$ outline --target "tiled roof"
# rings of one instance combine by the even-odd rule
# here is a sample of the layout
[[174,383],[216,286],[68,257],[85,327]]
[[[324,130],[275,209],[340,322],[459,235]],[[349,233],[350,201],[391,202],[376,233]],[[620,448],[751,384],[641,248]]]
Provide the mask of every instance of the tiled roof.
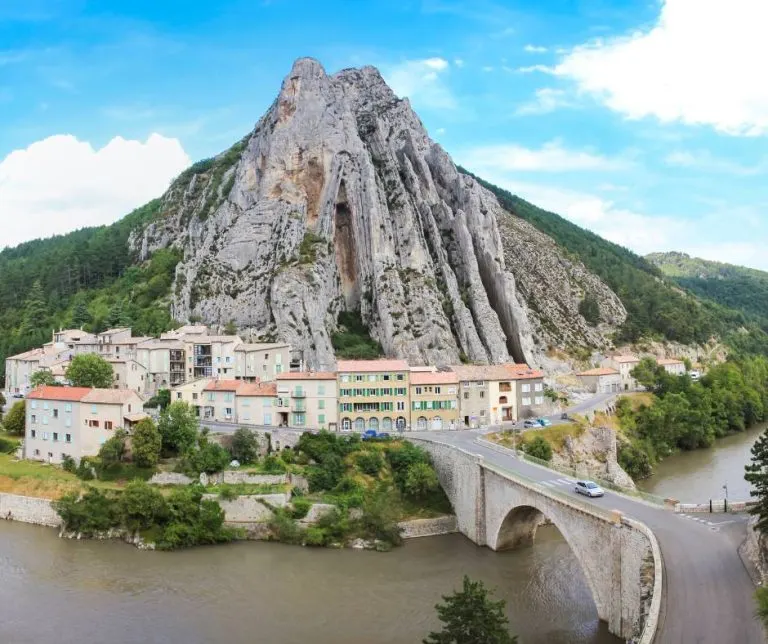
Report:
[[381,360],[339,360],[337,363],[337,372],[366,372],[373,373],[384,372],[409,371],[409,365],[405,360],[395,359],[383,359]]
[[461,381],[474,381],[491,380],[495,381],[510,380],[535,379],[543,378],[544,374],[542,371],[534,369],[525,364],[519,364],[509,363],[498,365],[457,365],[451,367]]
[[288,347],[291,346],[287,343],[241,343],[235,347],[235,351],[257,351],[275,349]]
[[617,375],[620,373],[616,370],[611,368],[603,367],[595,368],[585,371],[578,373],[577,376],[596,376],[613,375]]
[[124,415],[124,419],[130,422],[138,422],[146,418],[150,418],[149,414],[142,412],[134,413]]
[[246,383],[240,380],[212,380],[204,389],[204,391],[239,391]]
[[276,383],[245,383],[237,392],[237,396],[263,396],[268,397],[277,395],[277,387]]
[[153,339],[142,341],[137,347],[139,349],[147,349],[151,350],[160,349],[183,349],[183,344],[180,340],[168,339],[163,339],[159,340]]
[[455,384],[459,382],[458,376],[454,371],[435,372],[411,371],[410,378],[410,384],[413,385],[451,384]]
[[334,372],[287,372],[276,375],[276,380],[335,380],[338,375]]
[[42,348],[37,348],[12,356],[10,356],[6,359],[15,360],[26,361],[38,359],[46,354]]
[[76,387],[41,386],[30,392],[27,396],[28,399],[52,400],[72,402],[80,401],[93,390],[89,388]]
[[639,362],[641,358],[631,355],[617,355],[610,358],[617,363],[626,363]]
[[237,336],[230,336],[223,335],[219,336],[193,336],[186,341],[195,344],[208,344],[213,342],[226,343],[235,343],[242,344],[241,339]]
[[127,331],[131,331],[130,327],[118,327],[116,328],[112,328],[97,334],[101,336],[112,335],[119,333],[123,333]]
[[681,360],[677,359],[658,359],[657,364],[662,366],[667,365],[669,366],[674,365],[682,365],[685,363]]
[[137,400],[141,400],[140,396],[133,390],[121,389],[92,389],[80,400],[86,403],[109,404],[123,404]]

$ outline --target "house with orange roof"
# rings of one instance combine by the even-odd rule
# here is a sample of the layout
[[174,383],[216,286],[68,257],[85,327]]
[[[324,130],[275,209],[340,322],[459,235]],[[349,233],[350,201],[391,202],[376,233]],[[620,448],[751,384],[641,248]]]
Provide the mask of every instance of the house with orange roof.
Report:
[[640,358],[631,354],[609,356],[602,361],[600,366],[614,369],[619,372],[621,380],[621,386],[622,390],[634,390],[638,388],[638,384],[631,374],[632,370],[639,364]]
[[276,409],[278,425],[299,428],[326,429],[333,432],[338,430],[337,376],[335,372],[288,372],[277,375],[277,403],[280,406]]
[[238,389],[235,396],[236,412],[238,423],[266,426],[279,426],[279,421],[277,412],[278,388],[276,382],[260,382],[256,383],[247,383]]
[[580,382],[585,389],[592,393],[610,393],[622,391],[622,384],[620,372],[614,368],[606,367],[597,367],[576,374]]
[[455,429],[459,424],[458,391],[459,380],[456,373],[452,371],[440,371],[432,367],[430,371],[423,368],[411,368],[409,383],[410,393],[410,429],[419,431],[430,430]]
[[337,360],[338,410],[340,431],[351,431],[362,432],[368,430],[374,430],[387,432],[395,430],[404,431],[409,425],[409,365],[405,360],[395,359],[382,359],[378,360]]
[[77,387],[42,386],[28,393],[26,404],[26,422],[24,448],[24,458],[60,464],[65,454],[78,460],[84,456],[97,455],[102,444],[112,437],[117,429],[130,429],[147,415],[143,411],[143,401],[136,391],[124,389],[96,389]]
[[663,359],[657,359],[657,364],[663,367],[667,373],[678,376],[686,374],[686,368],[685,364],[682,360],[673,358],[665,358]]
[[225,380],[210,380],[203,389],[202,409],[201,418],[205,420],[210,420],[219,422],[234,423],[238,422],[236,410],[236,395],[243,388],[249,384],[244,381],[231,379]]

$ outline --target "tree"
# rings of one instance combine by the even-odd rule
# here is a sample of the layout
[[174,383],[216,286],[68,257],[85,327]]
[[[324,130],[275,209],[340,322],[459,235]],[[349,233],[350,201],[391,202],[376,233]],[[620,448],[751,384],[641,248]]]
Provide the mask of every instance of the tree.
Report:
[[159,408],[161,411],[167,408],[171,401],[171,393],[169,389],[160,389],[151,399],[144,404],[144,408]]
[[25,431],[26,410],[24,401],[18,401],[13,405],[4,418],[4,425],[6,430],[10,433],[16,435],[24,435]]
[[36,388],[42,386],[56,386],[59,384],[51,372],[46,370],[39,370],[32,374],[30,378],[30,383],[33,388]]
[[177,401],[169,405],[161,414],[158,426],[162,439],[162,452],[173,454],[182,454],[194,446],[199,428],[199,424],[192,407],[185,402]]
[[542,435],[536,435],[530,442],[525,445],[525,452],[532,457],[547,461],[552,459],[553,452],[550,444]]
[[233,436],[230,451],[233,458],[237,460],[242,464],[247,464],[255,462],[258,457],[259,446],[257,437],[253,432],[246,428],[241,427],[236,430]]
[[508,618],[504,615],[505,600],[492,601],[489,596],[489,592],[481,581],[473,582],[465,575],[463,579],[463,589],[443,598],[443,603],[436,605],[439,620],[445,624],[441,632],[431,632],[427,638],[423,640],[424,644],[515,644],[518,640],[508,632]]
[[101,447],[98,454],[103,468],[107,469],[122,462],[126,451],[126,447],[127,433],[123,429],[118,429],[111,438],[108,439]]
[[72,386],[80,387],[103,388],[111,388],[113,385],[113,368],[105,359],[96,354],[81,354],[73,357],[72,361],[66,370],[65,376]]
[[132,531],[149,529],[152,525],[160,524],[166,517],[168,512],[166,502],[162,494],[144,481],[134,480],[128,484],[119,498],[118,505],[120,516],[125,527]]
[[162,437],[155,423],[149,418],[145,418],[139,422],[133,431],[131,442],[132,453],[134,462],[141,467],[151,468],[157,465],[160,455],[162,444]]
[[758,503],[748,511],[759,518],[755,528],[763,533],[768,532],[768,430],[765,430],[751,448],[751,463],[745,466],[745,478],[753,487],[750,494]]
[[224,327],[224,335],[237,335],[238,331],[237,325],[234,320],[230,320]]
[[7,401],[1,391],[0,394],[0,408],[1,408],[5,406]]
[[578,309],[583,318],[592,326],[596,326],[600,321],[600,312],[599,303],[593,294],[586,294],[584,298],[580,303]]
[[81,328],[92,321],[92,317],[85,302],[81,298],[75,305],[72,312],[71,321],[71,326],[75,328]]
[[427,463],[422,462],[411,465],[407,471],[404,487],[405,492],[410,496],[418,498],[424,498],[439,488],[439,484],[436,473],[433,467]]

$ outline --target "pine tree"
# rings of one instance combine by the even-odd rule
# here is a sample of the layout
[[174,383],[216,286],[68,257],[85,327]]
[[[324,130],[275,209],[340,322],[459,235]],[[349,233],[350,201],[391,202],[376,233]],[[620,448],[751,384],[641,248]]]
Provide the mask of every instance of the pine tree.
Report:
[[508,632],[508,620],[504,613],[505,600],[493,601],[489,598],[489,592],[482,582],[473,582],[465,575],[463,581],[463,589],[449,596],[443,596],[444,603],[436,606],[439,619],[444,625],[442,632],[433,632],[424,640],[424,644],[515,644],[518,640]]
[[41,330],[46,326],[47,311],[43,289],[39,280],[35,280],[25,302],[23,318],[19,331],[21,336],[27,338],[34,335],[38,335]]
[[92,317],[84,301],[80,300],[76,304],[73,310],[71,320],[71,326],[74,328],[81,328],[92,321]]
[[763,533],[768,532],[768,430],[766,430],[755,443],[751,449],[752,456],[751,463],[745,466],[745,479],[755,488],[749,493],[757,500],[757,505],[750,509],[750,513],[758,516],[758,521],[755,528]]

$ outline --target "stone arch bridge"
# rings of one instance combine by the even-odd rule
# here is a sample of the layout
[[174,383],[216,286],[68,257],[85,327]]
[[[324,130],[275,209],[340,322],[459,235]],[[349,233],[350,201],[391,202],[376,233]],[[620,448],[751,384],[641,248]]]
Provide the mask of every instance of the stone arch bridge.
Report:
[[[635,641],[652,641],[653,632],[643,635],[646,614],[651,610],[651,599],[642,597],[643,578],[660,569],[660,555],[653,534],[641,523],[625,518],[619,512],[602,511],[567,495],[558,494],[518,475],[488,463],[482,457],[455,446],[438,442],[411,438],[431,454],[441,484],[447,494],[456,514],[459,531],[475,543],[496,550],[511,549],[532,544],[538,527],[549,519],[561,532],[580,564],[594,599],[598,615],[615,635]],[[654,631],[655,624],[647,624]]]

